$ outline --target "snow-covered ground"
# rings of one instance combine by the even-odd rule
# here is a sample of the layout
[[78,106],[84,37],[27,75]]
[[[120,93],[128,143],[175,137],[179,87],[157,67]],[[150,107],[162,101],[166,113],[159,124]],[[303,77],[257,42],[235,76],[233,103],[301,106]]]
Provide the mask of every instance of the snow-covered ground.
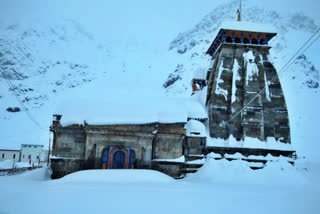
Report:
[[0,169],[6,169],[19,168],[30,167],[33,165],[28,163],[30,162],[18,162],[10,160],[6,160],[4,161],[0,161]]
[[[156,2],[147,0],[94,1],[87,2],[80,0],[46,2],[38,0],[23,1],[15,0],[0,2],[0,107],[0,148],[17,149],[21,143],[48,144],[49,128],[53,113],[64,113],[62,120],[66,123],[91,119],[95,122],[128,122],[147,118],[159,121],[166,118],[179,120],[189,114],[199,113],[200,108],[190,109],[183,100],[204,102],[204,91],[190,98],[191,90],[190,80],[194,77],[203,77],[210,66],[210,58],[204,54],[222,22],[236,19],[237,1],[187,0],[165,0]],[[297,161],[294,167],[282,161],[272,162],[262,170],[251,171],[245,162],[208,159],[199,172],[182,180],[174,180],[158,172],[138,170],[80,172],[58,180],[49,180],[45,168],[19,175],[0,177],[0,213],[103,213],[313,213],[318,213],[320,209],[320,167],[319,142],[320,76],[319,39],[285,71],[280,76],[289,112],[293,148],[297,150],[298,155],[307,157]],[[243,20],[271,25],[279,34],[269,42],[272,48],[269,60],[273,61],[278,71],[320,25],[320,6],[318,0],[278,0],[258,1],[248,0],[243,2]],[[40,125],[40,130],[22,111],[13,113],[5,110],[10,107],[21,107],[11,92],[4,78],[10,80],[23,103]],[[106,119],[90,115],[93,111],[82,112],[93,105],[95,112],[106,113]],[[144,115],[138,109],[149,109]],[[169,111],[164,111],[165,106],[170,106]]]
[[16,176],[0,176],[0,213],[12,214],[21,213],[39,214],[44,213],[48,214],[91,213],[101,213],[105,212],[112,213],[187,213],[273,213],[304,213],[315,214],[319,212],[320,184],[320,169],[318,165],[313,165],[303,160],[297,162],[295,168],[285,161],[279,162],[271,162],[262,170],[254,171],[248,168],[247,163],[238,160],[230,162],[224,159],[220,160],[208,159],[198,173],[191,175],[182,180],[175,180],[159,172],[150,170],[91,170],[74,173],[58,180],[49,180],[47,169],[39,169]]

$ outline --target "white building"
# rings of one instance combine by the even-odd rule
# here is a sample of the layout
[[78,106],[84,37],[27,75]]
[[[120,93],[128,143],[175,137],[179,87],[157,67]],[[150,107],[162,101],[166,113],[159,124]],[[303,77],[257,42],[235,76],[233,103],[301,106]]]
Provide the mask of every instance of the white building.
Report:
[[46,150],[43,150],[44,145],[26,144],[22,144],[21,147],[21,157],[20,161],[23,162],[28,162],[37,164],[42,162],[46,161],[47,157],[45,157],[46,155],[44,154]]
[[26,162],[32,165],[37,165],[35,166],[42,165],[48,161],[48,150],[44,150],[44,145],[28,144],[21,144],[21,148],[22,149],[18,150],[0,149],[0,161],[5,161],[10,160],[14,162],[12,163],[19,162]]
[[0,161],[10,160],[17,161],[17,162],[20,161],[20,150],[12,150],[4,149],[0,149]]

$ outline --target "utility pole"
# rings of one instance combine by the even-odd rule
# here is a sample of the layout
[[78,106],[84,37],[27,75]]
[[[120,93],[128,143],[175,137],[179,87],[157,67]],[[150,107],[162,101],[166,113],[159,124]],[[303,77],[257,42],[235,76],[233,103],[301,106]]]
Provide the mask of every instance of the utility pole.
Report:
[[50,146],[51,148],[50,142],[51,144],[51,137],[49,137],[49,146],[48,155],[47,162],[47,166],[49,166],[50,156],[51,149]]
[[240,2],[239,8],[237,12],[238,12],[238,19],[236,20],[241,21],[242,5],[242,0],[240,0],[239,4]]

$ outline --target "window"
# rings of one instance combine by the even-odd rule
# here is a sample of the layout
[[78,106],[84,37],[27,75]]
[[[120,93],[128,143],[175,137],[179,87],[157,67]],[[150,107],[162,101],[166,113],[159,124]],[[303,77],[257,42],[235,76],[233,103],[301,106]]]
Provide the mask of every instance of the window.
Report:
[[28,159],[30,160],[31,159],[31,155],[28,155]]
[[232,43],[232,37],[228,36],[227,38],[226,36],[226,42],[231,43]]
[[200,135],[200,132],[190,132],[191,134],[196,135]]
[[39,159],[39,156],[37,156],[37,159]]
[[5,156],[5,154],[2,154],[2,158],[6,157]]
[[258,44],[258,40],[254,38],[252,40],[252,44]]
[[241,38],[239,37],[235,37],[235,43],[241,43]]
[[15,159],[16,158],[16,154],[13,154],[13,159]]
[[25,155],[23,155],[23,158],[25,158]]
[[249,40],[246,36],[243,40],[244,45],[245,44],[248,44],[249,42]]

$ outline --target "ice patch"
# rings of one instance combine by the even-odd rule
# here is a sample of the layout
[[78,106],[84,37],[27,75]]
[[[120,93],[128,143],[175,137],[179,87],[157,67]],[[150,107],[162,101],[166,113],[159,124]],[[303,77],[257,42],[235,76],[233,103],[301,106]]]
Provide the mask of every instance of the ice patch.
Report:
[[250,80],[251,81],[253,80],[253,76],[258,74],[258,68],[255,62],[254,61],[255,58],[252,51],[251,50],[243,54],[244,59],[244,63],[246,66],[246,85],[248,85],[248,81]]
[[222,73],[224,69],[223,65],[223,61],[220,62],[220,67],[219,67],[217,80],[215,93],[219,95],[219,94],[224,96],[224,97],[227,102],[228,91],[220,87],[219,84],[224,82],[223,78],[222,80],[221,77]]
[[239,63],[238,65],[237,59],[234,59],[233,71],[232,86],[232,99],[231,103],[234,103],[236,100],[236,81],[240,81],[241,79],[239,74],[238,71],[240,68]]
[[269,87],[266,75],[265,71],[264,73],[264,77],[265,85],[266,98],[270,103],[271,100],[270,96]]

